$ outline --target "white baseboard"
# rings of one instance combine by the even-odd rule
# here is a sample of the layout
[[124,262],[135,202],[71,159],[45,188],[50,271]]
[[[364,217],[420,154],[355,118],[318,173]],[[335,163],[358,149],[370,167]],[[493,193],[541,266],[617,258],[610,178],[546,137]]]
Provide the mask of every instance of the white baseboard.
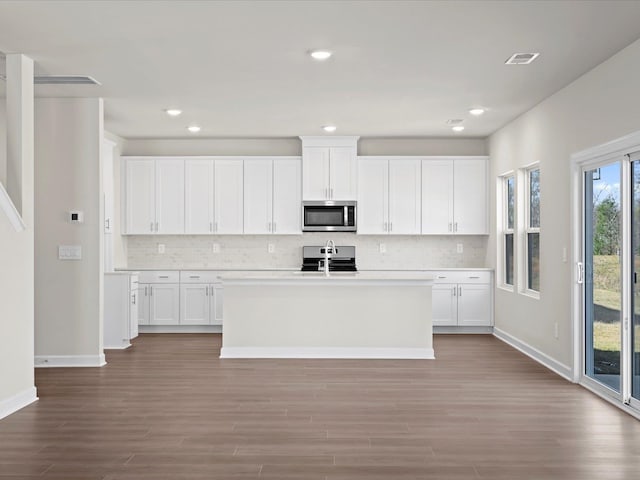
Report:
[[0,419],[4,418],[17,411],[38,400],[36,386],[27,389],[0,402]]
[[430,348],[362,348],[356,347],[352,348],[346,347],[221,347],[220,358],[288,358],[329,359],[434,359],[434,350]]
[[222,333],[222,325],[139,325],[139,333]]
[[63,356],[51,355],[35,356],[35,368],[61,367],[101,367],[107,364],[104,353],[99,355],[75,355]]
[[433,326],[433,333],[436,334],[492,334],[494,326]]
[[128,348],[131,347],[131,343],[126,343],[128,344],[112,345],[105,345],[103,348],[106,350],[123,350]]
[[567,380],[573,383],[573,375],[571,367],[568,366],[561,363],[537,349],[525,343],[505,332],[495,327],[494,328],[494,336],[504,342],[523,353]]

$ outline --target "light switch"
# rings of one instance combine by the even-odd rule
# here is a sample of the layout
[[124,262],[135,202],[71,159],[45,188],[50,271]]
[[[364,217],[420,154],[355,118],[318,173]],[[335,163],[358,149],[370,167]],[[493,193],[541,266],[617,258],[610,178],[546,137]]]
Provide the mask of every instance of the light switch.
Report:
[[274,253],[275,251],[275,245],[273,243],[269,243],[268,246],[268,253]]
[[386,244],[384,243],[380,243],[379,246],[379,252],[382,253],[386,253]]
[[215,253],[220,253],[220,244],[216,243],[213,243],[212,246],[212,252]]
[[61,260],[82,260],[82,250],[81,246],[77,245],[60,245],[58,248],[58,258]]
[[463,245],[462,243],[458,243],[457,246],[457,253],[459,254],[463,253]]
[[165,252],[165,244],[158,244],[158,253],[160,254],[164,254]]

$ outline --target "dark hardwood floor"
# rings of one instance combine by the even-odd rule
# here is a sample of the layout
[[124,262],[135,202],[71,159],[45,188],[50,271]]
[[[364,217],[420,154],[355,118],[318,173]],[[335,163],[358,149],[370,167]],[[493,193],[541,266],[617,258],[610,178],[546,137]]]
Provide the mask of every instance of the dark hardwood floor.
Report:
[[640,478],[640,423],[587,391],[560,378],[491,336],[435,336],[436,360],[414,361],[362,360],[219,360],[220,335],[141,335],[127,351],[108,351],[106,368],[40,369],[35,373],[40,401],[0,421],[0,478],[61,480],[206,479],[284,479],[327,480],[370,479],[616,480]]

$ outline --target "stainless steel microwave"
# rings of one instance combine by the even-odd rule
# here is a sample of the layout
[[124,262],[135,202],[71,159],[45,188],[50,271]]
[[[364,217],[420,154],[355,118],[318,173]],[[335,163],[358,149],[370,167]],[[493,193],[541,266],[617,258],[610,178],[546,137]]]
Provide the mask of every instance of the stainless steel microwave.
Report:
[[303,201],[303,231],[336,231],[355,232],[357,227],[356,212],[356,201]]

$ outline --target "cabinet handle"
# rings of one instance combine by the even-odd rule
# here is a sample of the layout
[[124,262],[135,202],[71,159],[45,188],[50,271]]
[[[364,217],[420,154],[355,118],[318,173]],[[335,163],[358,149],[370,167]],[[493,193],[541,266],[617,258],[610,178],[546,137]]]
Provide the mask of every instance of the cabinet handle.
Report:
[[133,305],[137,304],[136,303],[136,294],[133,294],[132,301]]
[[333,198],[333,188],[330,188],[330,198]]
[[439,279],[444,279],[448,277],[444,276],[441,275],[436,277]]
[[454,222],[454,232],[457,232],[458,228],[458,223],[456,222]]
[[108,218],[104,221],[106,222],[106,227],[108,231],[110,228],[110,219]]
[[459,295],[461,298],[462,294],[462,288],[460,285],[458,288]]
[[146,297],[148,293],[147,292],[147,288],[146,285],[144,290],[145,294],[144,292],[145,297]]
[[216,222],[214,222],[214,232],[217,232],[218,230],[218,223]]
[[273,233],[277,232],[276,231],[276,222],[273,222]]
[[213,222],[210,222],[210,232],[213,232]]
[[270,222],[268,222],[268,231],[271,232],[272,232],[272,223]]
[[384,222],[383,230],[386,232],[387,230],[388,232],[388,228],[387,224],[388,226],[387,222]]
[[481,277],[479,276],[470,276],[467,278],[474,279],[478,279]]
[[155,225],[155,231],[158,232],[158,222],[156,222]]
[[212,286],[209,287],[210,289],[212,297],[214,293],[214,287]]
[[209,296],[209,290],[208,286],[205,290],[206,297],[207,296]]
[[389,231],[391,232],[393,229],[393,224],[391,221],[389,224]]
[[453,289],[453,295],[454,297],[457,296],[457,287],[454,286]]
[[153,232],[154,223],[152,221],[150,224],[150,231]]
[[[189,278],[198,279],[201,277],[198,275],[190,275]],[[164,278],[166,277],[162,277],[160,278]]]
[[152,286],[148,287],[150,288],[150,296],[154,295],[153,294],[153,288]]
[[168,279],[170,277],[167,275],[159,275],[158,278],[164,279]]
[[452,224],[450,221],[448,224],[448,231],[451,232],[452,230]]

